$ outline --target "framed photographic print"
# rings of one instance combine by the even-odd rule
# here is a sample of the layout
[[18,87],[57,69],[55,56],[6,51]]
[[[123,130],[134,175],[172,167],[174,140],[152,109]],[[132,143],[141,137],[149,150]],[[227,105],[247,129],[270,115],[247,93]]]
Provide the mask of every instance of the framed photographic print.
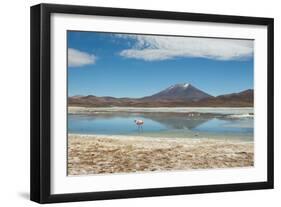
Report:
[[110,8],[46,4],[41,4],[31,7],[31,200],[42,203],[94,200],[217,192],[273,188],[273,19],[267,18],[218,15]]

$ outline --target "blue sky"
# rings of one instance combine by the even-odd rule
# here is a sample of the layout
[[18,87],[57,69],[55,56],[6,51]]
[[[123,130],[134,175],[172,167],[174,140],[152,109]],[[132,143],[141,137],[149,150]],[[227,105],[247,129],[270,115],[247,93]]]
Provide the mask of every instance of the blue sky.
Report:
[[253,41],[249,40],[179,37],[147,35],[133,35],[106,33],[68,31],[68,95],[88,95],[122,97],[143,97],[160,91],[174,84],[181,83],[189,83],[202,90],[214,96],[224,94],[242,91],[253,87]]

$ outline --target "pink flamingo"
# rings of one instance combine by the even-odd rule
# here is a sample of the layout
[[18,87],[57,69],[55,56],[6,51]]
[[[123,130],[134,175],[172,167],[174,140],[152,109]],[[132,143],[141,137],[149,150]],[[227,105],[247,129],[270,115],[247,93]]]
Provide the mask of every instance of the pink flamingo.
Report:
[[138,127],[138,129],[143,129],[142,126],[144,123],[144,121],[142,120],[134,120],[135,123]]

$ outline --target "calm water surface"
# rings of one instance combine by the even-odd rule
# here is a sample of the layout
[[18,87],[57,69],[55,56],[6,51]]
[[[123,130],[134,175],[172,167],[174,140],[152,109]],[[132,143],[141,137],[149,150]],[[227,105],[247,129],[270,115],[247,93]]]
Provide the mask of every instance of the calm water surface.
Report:
[[[209,114],[207,116],[191,117],[183,113],[146,113],[108,112],[104,113],[100,112],[89,115],[68,115],[68,133],[87,134],[98,134],[121,135],[148,136],[157,137],[199,138],[203,137],[223,139],[240,139],[248,141],[253,140],[253,118],[228,118],[228,116],[221,116]],[[134,122],[135,119],[140,119],[144,121],[143,129],[138,129]]]

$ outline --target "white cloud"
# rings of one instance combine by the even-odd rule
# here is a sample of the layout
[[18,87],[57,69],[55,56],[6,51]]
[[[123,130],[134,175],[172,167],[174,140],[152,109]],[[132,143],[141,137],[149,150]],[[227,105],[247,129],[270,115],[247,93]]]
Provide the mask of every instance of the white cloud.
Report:
[[96,60],[96,56],[93,54],[89,54],[85,52],[80,51],[76,49],[70,48],[68,48],[68,66],[71,67],[79,67],[91,64],[95,64]]
[[162,36],[136,35],[120,35],[120,34],[116,37],[130,39],[134,41],[134,45],[130,48],[122,51],[120,53],[121,56],[128,58],[142,59],[146,61],[154,61],[170,59],[178,57],[198,57],[219,60],[241,60],[246,59],[252,57],[253,53],[253,40],[222,39],[214,38],[205,38],[183,37]]

